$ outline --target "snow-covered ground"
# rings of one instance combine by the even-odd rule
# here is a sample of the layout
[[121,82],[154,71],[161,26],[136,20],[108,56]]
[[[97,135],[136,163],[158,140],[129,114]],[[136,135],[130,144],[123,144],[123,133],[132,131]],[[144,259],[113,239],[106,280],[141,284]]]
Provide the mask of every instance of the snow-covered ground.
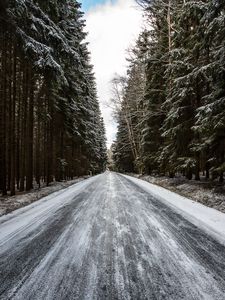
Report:
[[206,206],[202,204],[182,196],[167,189],[140,179],[132,177],[126,175],[122,175],[124,176],[148,192],[155,196],[159,199],[170,205],[174,208],[179,210],[182,215],[194,224],[199,227],[211,234],[221,242],[225,245],[225,214],[215,209]]
[[42,188],[35,187],[32,191],[28,192],[24,192],[16,195],[12,197],[8,196],[0,196],[0,216],[7,214],[15,210],[28,205],[52,193],[68,187],[78,182],[83,180],[88,177],[80,177],[73,180],[60,182],[55,182],[51,184],[47,187],[45,186],[40,187]]
[[165,177],[161,177],[157,176],[155,177],[147,175],[127,174],[135,178],[139,178],[148,182],[161,186],[181,195],[210,207],[214,208],[224,213],[225,213],[225,184],[221,184],[217,182],[214,182],[207,180],[202,176],[201,181],[189,180],[182,176],[178,176],[173,178]]
[[[53,189],[49,188],[48,190],[50,194],[47,196],[43,197],[37,201],[33,201],[26,205],[20,208],[0,217],[0,226],[1,224],[0,233],[0,245],[5,236],[11,235],[11,232],[15,231],[17,236],[19,231],[31,226],[31,221],[34,221],[32,226],[37,227],[41,224],[45,218],[47,219],[48,217],[60,208],[65,206],[67,201],[69,201],[83,190],[85,187],[90,185],[90,184],[97,179],[94,177],[88,179],[84,181],[80,179],[75,183],[68,187],[62,188],[60,190],[53,192]],[[27,195],[26,194],[25,199]]]

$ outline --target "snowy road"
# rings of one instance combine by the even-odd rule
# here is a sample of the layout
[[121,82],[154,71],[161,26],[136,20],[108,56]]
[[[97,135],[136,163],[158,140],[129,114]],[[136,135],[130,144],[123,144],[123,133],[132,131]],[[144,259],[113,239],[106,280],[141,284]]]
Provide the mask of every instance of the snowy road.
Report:
[[176,300],[185,299],[206,299],[225,300],[225,247],[217,242],[170,207],[128,179],[120,175],[112,173],[106,173],[77,184],[61,192],[40,201],[20,211],[6,221],[0,222],[0,299],[42,300],[51,299],[136,299],[172,299]]

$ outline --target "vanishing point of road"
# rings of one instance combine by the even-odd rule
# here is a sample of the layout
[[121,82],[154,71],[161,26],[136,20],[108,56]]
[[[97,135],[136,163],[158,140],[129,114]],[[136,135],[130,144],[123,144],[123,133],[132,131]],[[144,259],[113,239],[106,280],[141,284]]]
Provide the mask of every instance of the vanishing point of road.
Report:
[[145,191],[126,177],[115,173],[107,172],[86,180],[37,202],[16,212],[12,217],[0,223],[0,299],[38,300],[73,299],[125,299],[143,300],[152,299],[181,300],[202,299],[225,300],[225,247],[183,217],[179,213],[156,197]]

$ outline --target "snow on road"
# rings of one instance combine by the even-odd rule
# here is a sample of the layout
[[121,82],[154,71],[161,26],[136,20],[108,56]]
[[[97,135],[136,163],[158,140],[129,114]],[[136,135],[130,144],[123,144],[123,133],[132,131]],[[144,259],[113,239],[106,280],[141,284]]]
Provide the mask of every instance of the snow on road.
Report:
[[[209,299],[224,300],[225,288],[225,247],[210,235],[188,219],[173,207],[160,198],[154,189],[147,188],[127,177],[108,172],[77,184],[61,192],[56,193],[30,206],[13,213],[10,217],[0,218],[0,299],[82,299]],[[172,201],[174,195],[170,194],[168,200]]]
[[127,178],[145,190],[145,191],[150,193],[165,203],[170,205],[190,221],[208,233],[212,235],[222,243],[225,245],[225,214],[217,210],[203,205],[197,202],[186,198],[164,188],[139,179],[135,178],[125,175],[122,175]]

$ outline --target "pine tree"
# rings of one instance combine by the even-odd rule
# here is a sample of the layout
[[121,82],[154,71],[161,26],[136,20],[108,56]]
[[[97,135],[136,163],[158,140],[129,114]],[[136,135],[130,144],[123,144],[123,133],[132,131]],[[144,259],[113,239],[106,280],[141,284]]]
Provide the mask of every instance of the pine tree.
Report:
[[[15,192],[15,185],[20,191],[32,189],[34,176],[38,185],[43,181],[48,185],[55,179],[62,180],[89,173],[93,160],[95,164],[95,172],[104,171],[106,154],[104,131],[97,96],[92,68],[90,62],[85,39],[83,15],[80,11],[80,4],[76,1],[65,0],[61,1],[53,0],[42,1],[38,0],[31,0],[19,1],[13,0],[8,3],[1,0],[0,22],[1,26],[0,32],[1,42],[0,50],[1,68],[0,73],[1,83],[0,122],[0,137],[2,142],[0,149],[0,160],[3,167],[0,173],[0,188],[4,195],[10,188],[12,196]],[[94,126],[97,130],[95,134],[89,135],[90,131]],[[98,147],[102,149],[101,160]],[[91,152],[92,158],[88,158]]]
[[[158,1],[138,0],[144,9],[148,25],[147,29],[143,32],[139,41],[141,47],[135,49],[139,54],[138,59],[143,62],[146,78],[142,103],[142,115],[136,111],[131,112],[140,119],[134,122],[137,130],[134,135],[140,137],[140,154],[139,159],[145,173],[166,174],[173,176],[177,173],[184,174],[189,180],[195,175],[195,180],[200,180],[200,172],[205,173],[208,179],[212,173],[212,179],[218,178],[222,182],[225,169],[224,157],[225,153],[224,116],[225,75],[224,70],[224,25],[225,19],[224,3],[220,1],[182,1],[162,0]],[[123,164],[122,157],[129,157],[132,168],[135,160],[124,154],[122,145],[128,143],[128,138],[123,128],[126,124],[122,120],[120,115],[117,141],[114,146],[118,170]]]
[[223,174],[225,170],[224,156],[225,146],[225,137],[224,133],[225,125],[225,116],[224,112],[225,106],[225,77],[224,64],[225,42],[224,34],[225,34],[224,24],[225,20],[225,14],[224,5],[222,1],[215,2],[210,0],[207,4],[207,9],[202,19],[202,23],[205,29],[204,35],[202,41],[202,46],[205,50],[205,57],[204,64],[198,72],[202,72],[207,79],[206,81],[205,94],[201,105],[197,111],[196,120],[196,125],[194,128],[197,133],[201,138],[198,146],[200,150],[204,154],[203,159],[204,169],[206,169],[206,175],[209,179],[209,169],[213,174],[213,179],[219,175],[221,183],[223,180]]

